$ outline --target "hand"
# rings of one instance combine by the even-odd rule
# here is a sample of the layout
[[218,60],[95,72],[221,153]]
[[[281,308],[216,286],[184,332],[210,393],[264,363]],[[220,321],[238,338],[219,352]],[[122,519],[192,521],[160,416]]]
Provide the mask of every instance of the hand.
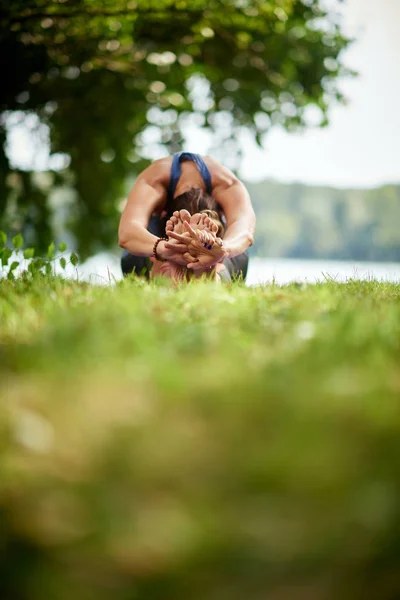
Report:
[[[170,231],[169,236],[178,243],[180,250],[188,259],[190,257],[194,259],[187,263],[187,267],[195,270],[208,268],[220,262],[228,255],[223,246],[223,241],[210,231],[194,229],[187,220],[182,223],[186,229],[186,233],[180,234]],[[168,249],[172,249],[172,242],[169,242],[164,246]]]
[[[178,241],[174,239],[167,242],[164,240],[160,241],[157,248],[157,252],[160,257],[166,261],[170,261],[182,266],[187,266],[191,262],[197,259],[189,253],[187,244]],[[170,234],[174,232],[170,232]]]

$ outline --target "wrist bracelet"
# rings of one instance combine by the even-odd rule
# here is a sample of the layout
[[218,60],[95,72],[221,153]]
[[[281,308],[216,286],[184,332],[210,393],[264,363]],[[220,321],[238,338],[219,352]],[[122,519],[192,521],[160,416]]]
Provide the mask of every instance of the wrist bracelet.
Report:
[[157,253],[157,248],[159,243],[162,241],[169,241],[169,238],[165,237],[159,237],[155,242],[153,248],[153,255],[157,261],[161,262],[165,262],[167,260],[163,258]]

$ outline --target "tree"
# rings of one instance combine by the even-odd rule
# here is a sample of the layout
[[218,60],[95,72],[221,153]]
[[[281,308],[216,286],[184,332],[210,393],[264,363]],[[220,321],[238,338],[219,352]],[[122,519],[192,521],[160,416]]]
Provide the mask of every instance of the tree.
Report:
[[[143,132],[155,134],[159,143],[171,151],[179,149],[182,142],[182,125],[189,113],[197,112],[205,127],[216,128],[222,118],[227,127],[224,143],[226,152],[233,152],[236,131],[244,125],[258,139],[276,123],[290,130],[305,126],[305,109],[311,104],[320,108],[321,126],[327,124],[327,112],[332,101],[342,101],[336,80],[346,72],[339,55],[349,42],[342,34],[339,25],[324,11],[319,0],[76,0],[8,0],[1,3],[0,64],[6,83],[0,90],[0,136],[5,140],[10,114],[17,114],[22,119],[33,112],[50,128],[51,150],[70,155],[69,177],[73,177],[76,198],[69,216],[71,228],[84,255],[115,240],[118,215],[117,201],[123,193],[127,176],[146,165]],[[5,222],[12,196],[23,228],[28,228],[31,243],[47,244],[51,235],[51,213],[46,200],[49,190],[40,190],[27,174],[21,173],[11,195],[4,183],[0,185],[0,219]],[[2,182],[9,181],[12,170],[2,145],[0,164]],[[55,174],[55,184],[62,185],[63,172]]]

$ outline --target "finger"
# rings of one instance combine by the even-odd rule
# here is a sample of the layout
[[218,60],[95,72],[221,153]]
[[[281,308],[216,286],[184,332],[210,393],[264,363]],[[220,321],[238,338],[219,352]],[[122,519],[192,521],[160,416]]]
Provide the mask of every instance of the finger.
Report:
[[192,227],[192,225],[186,221],[183,224],[186,229],[193,239],[199,239],[200,232]]
[[191,263],[194,263],[198,261],[198,259],[194,256],[193,256],[188,252],[186,252],[183,256],[183,258],[187,261]]
[[187,245],[185,244],[170,244],[166,243],[165,246],[165,248],[175,252],[182,253],[187,252]]
[[174,217],[178,219],[180,219],[180,215],[179,211],[174,211],[173,214]]
[[169,237],[174,239],[182,243],[187,243],[190,241],[190,237],[186,234],[179,234],[174,231],[173,231],[169,233]]
[[210,243],[210,233],[202,229],[200,239],[203,244],[204,247],[208,247],[208,246]]
[[184,248],[188,251],[190,243],[190,239],[189,241],[180,241],[170,240],[170,245],[168,246],[169,250],[175,251],[173,250],[178,249],[179,249],[179,251]]

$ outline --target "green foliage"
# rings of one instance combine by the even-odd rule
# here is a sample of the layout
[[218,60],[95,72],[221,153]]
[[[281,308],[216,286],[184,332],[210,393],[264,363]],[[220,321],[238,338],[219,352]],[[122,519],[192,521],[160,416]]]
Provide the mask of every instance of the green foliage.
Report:
[[[33,111],[50,129],[51,151],[69,154],[71,161],[70,174],[54,174],[53,188],[72,185],[77,194],[69,208],[68,221],[79,242],[79,250],[84,256],[100,245],[115,243],[119,201],[126,196],[126,179],[146,165],[149,157],[144,134],[148,127],[157,140],[153,145],[158,152],[179,150],[182,146],[182,125],[190,112],[198,113],[197,118],[206,127],[217,129],[220,116],[226,120],[230,133],[218,140],[221,157],[233,156],[238,149],[235,141],[237,129],[245,125],[258,139],[274,124],[293,130],[304,125],[305,109],[312,103],[321,110],[321,125],[326,124],[327,110],[332,101],[342,100],[336,80],[346,72],[339,53],[349,44],[337,23],[328,15],[320,1],[280,0],[156,0],[80,0],[57,2],[53,0],[14,0],[3,5],[0,15],[0,65],[7,85],[0,87],[0,111],[9,115],[14,112],[22,118]],[[27,241],[44,252],[54,235],[51,230],[51,210],[47,201],[48,189],[38,186],[28,173],[18,173],[11,190],[6,188],[10,166],[6,156],[0,152],[0,223],[11,200],[18,202],[16,216],[8,220],[9,229],[24,229],[32,238]],[[5,141],[7,119],[2,119],[0,129],[0,142]]]
[[54,257],[55,251],[55,245],[52,241],[47,250],[47,256],[50,260],[51,259]]
[[33,248],[26,248],[23,253],[24,258],[27,259],[31,259],[33,258],[35,253],[35,249]]
[[20,249],[23,247],[24,241],[23,236],[20,234],[18,234],[12,238],[12,243],[15,249],[19,250]]
[[390,600],[400,597],[400,470],[399,430],[400,286],[375,282],[252,288],[195,283],[175,289],[133,280],[105,289],[51,278],[2,282],[0,297],[0,438],[0,542],[4,551],[0,565],[2,596],[7,599],[124,600],[132,599],[217,600],[267,599]]
[[[8,267],[7,271],[7,278],[15,282],[15,271],[19,268],[19,274],[23,279],[28,275],[35,277],[39,275],[51,276],[55,274],[55,269],[57,262],[65,272],[67,261],[64,256],[55,256],[55,243],[51,242],[47,250],[46,256],[39,256],[35,257],[36,249],[31,247],[26,248],[21,252],[24,242],[22,234],[17,234],[12,240],[14,251],[10,248],[0,246],[0,256],[2,268]],[[79,262],[79,257],[74,252],[69,255],[69,263],[76,267]],[[58,247],[60,252],[65,252],[67,248],[66,242],[61,242]],[[6,241],[8,237],[0,230],[0,239]],[[8,266],[9,260],[12,256],[16,259]],[[24,261],[29,261],[27,265]]]
[[79,261],[78,256],[77,257],[76,253],[72,253],[70,257],[71,264],[76,267]]
[[4,267],[8,265],[9,258],[11,258],[12,254],[12,253],[11,249],[7,248],[2,249],[1,252],[0,256],[1,256],[2,267]]
[[400,186],[390,185],[375,189],[338,189],[297,184],[287,185],[269,181],[248,185],[257,216],[257,226],[255,244],[251,251],[253,255],[278,257],[321,258],[380,261],[400,261],[400,234],[398,224],[400,220]]
[[11,273],[19,266],[19,262],[17,261],[13,261],[10,266],[9,271],[9,273]]

